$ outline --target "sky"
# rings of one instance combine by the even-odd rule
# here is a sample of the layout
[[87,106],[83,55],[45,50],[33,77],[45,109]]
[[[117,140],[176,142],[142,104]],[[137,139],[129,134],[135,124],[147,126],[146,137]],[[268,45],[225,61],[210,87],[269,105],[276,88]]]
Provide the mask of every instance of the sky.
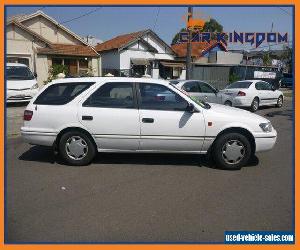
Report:
[[[74,7],[58,6],[33,6],[29,7],[25,6],[12,6],[6,8],[6,16],[21,14],[30,14],[40,9],[41,10],[55,19],[60,23],[70,21],[62,25],[70,29],[77,34],[81,36],[91,35],[99,39],[106,41],[118,35],[150,28],[155,32],[166,42],[170,44],[174,36],[179,30],[185,26],[185,22],[183,18],[187,12],[187,6],[164,6],[138,7],[124,6],[120,7],[110,6],[103,7],[97,6],[78,6]],[[209,6],[194,6],[193,11],[205,18],[211,17],[215,19],[222,25],[225,32],[231,32],[235,30],[241,32],[270,32],[273,22],[273,31],[283,33],[288,32],[290,42],[292,41],[293,33],[293,8],[288,6],[248,7],[219,6],[221,7]],[[233,49],[244,49],[251,50],[254,48],[250,46],[236,44],[229,47]],[[281,47],[272,45],[272,50]],[[260,46],[266,49],[266,43],[265,43]],[[71,19],[80,17],[80,18],[69,21]]]

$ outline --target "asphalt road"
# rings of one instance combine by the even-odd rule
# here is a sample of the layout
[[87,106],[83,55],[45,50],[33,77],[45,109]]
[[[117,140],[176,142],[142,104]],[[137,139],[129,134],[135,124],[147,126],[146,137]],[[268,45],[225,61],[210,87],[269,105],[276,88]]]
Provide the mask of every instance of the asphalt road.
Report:
[[7,164],[7,193],[6,242],[223,242],[225,230],[293,230],[293,164],[292,103],[288,100],[282,109],[270,108],[260,110],[258,113],[267,117],[278,131],[278,140],[274,149],[269,152],[258,154],[249,166],[239,171],[226,171],[217,169],[207,163],[206,159],[195,155],[123,154],[99,154],[91,166],[81,167],[64,166],[49,148],[23,144],[20,137],[8,139],[6,144]]

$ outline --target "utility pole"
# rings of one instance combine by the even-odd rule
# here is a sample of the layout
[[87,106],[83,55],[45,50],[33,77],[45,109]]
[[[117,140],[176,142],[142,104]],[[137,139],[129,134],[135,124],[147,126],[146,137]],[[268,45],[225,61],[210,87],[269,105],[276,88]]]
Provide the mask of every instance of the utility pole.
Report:
[[[187,45],[186,62],[186,78],[187,80],[191,79],[191,52],[192,48],[191,41],[192,31],[190,27],[188,27],[188,41]],[[193,9],[192,7],[188,7],[188,18],[187,23],[189,23],[189,21],[192,17],[193,13]]]

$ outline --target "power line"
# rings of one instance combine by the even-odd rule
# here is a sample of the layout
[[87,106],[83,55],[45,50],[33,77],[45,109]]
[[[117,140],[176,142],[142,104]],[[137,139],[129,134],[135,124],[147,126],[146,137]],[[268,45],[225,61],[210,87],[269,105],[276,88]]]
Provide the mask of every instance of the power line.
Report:
[[158,18],[160,11],[160,7],[158,7],[157,13],[153,27],[153,31],[155,31],[156,26],[158,19]]
[[70,19],[62,22],[59,24],[63,24],[71,22],[75,20],[77,20],[81,18],[89,15],[101,9],[103,7],[99,7],[91,11],[85,13],[81,15]]
[[281,7],[278,7],[278,8],[288,15],[291,16],[291,13]]

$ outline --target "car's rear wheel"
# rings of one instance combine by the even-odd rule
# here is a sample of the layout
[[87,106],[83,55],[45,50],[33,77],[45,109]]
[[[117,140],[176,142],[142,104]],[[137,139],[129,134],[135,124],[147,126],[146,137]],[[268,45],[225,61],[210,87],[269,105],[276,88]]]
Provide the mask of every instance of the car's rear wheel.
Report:
[[283,105],[283,98],[284,97],[280,96],[279,97],[277,100],[277,102],[276,107],[281,108]]
[[231,101],[227,101],[223,104],[226,106],[232,106],[232,102]]
[[253,100],[250,108],[251,112],[256,112],[259,108],[259,100],[256,96]]
[[96,150],[94,145],[92,141],[89,136],[84,133],[80,131],[69,131],[62,135],[59,142],[59,151],[61,156],[66,163],[72,165],[77,166],[81,166],[89,164],[93,159],[96,153]]
[[227,133],[229,134],[224,134],[217,138],[215,144],[214,142],[213,155],[217,166],[223,168],[223,169],[238,170],[248,162],[251,156],[252,152],[251,145],[247,137],[242,134],[238,133]]

